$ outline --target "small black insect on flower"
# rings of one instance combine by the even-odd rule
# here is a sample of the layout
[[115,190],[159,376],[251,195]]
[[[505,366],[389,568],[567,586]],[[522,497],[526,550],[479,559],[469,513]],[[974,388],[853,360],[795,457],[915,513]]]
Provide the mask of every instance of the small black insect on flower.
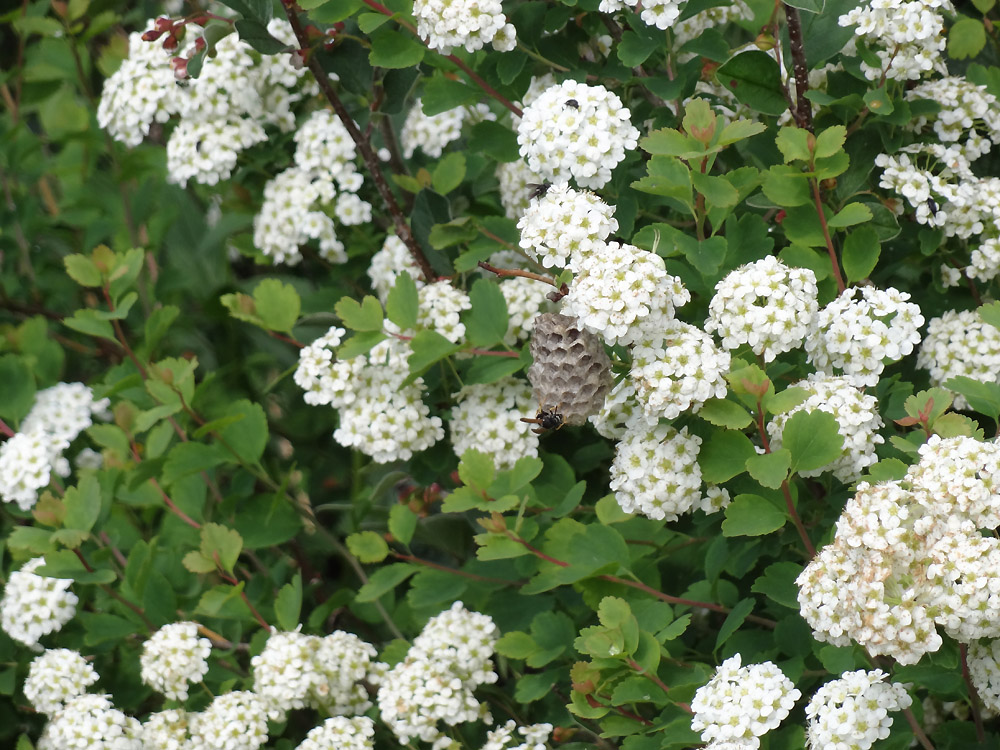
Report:
[[579,104],[577,100],[572,98],[565,101],[564,105],[575,109],[579,109]]
[[937,213],[939,211],[939,207],[937,203],[933,199],[929,197],[926,202],[926,204],[932,215]]
[[552,408],[540,408],[537,413],[535,418],[520,418],[522,422],[539,425],[531,430],[536,434],[540,435],[548,431],[561,429],[564,425],[564,419],[560,411],[560,406]]
[[529,199],[533,200],[534,199],[540,198],[546,195],[551,185],[550,181],[545,181],[541,183],[528,183],[527,187],[531,189],[530,195]]

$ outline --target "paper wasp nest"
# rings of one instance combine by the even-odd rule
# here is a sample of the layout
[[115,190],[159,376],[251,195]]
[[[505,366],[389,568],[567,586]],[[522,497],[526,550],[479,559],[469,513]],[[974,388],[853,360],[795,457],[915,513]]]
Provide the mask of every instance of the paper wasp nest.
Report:
[[613,384],[610,362],[601,340],[595,335],[579,326],[577,318],[555,313],[546,313],[536,316],[530,347],[534,361],[527,373],[539,406],[537,422],[544,429],[557,428],[563,424],[582,425],[590,415],[602,408],[606,395]]

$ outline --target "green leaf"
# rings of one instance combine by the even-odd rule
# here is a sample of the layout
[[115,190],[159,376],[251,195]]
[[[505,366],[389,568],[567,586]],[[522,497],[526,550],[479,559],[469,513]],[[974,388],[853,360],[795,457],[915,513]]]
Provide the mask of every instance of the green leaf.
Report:
[[822,13],[825,7],[826,0],[795,0],[786,4],[791,6],[811,13],[818,14]]
[[35,400],[36,386],[31,370],[22,358],[13,354],[0,355],[0,417],[16,425],[31,409]]
[[294,631],[299,626],[302,602],[302,582],[300,573],[296,573],[291,581],[280,589],[276,598],[274,607],[276,620],[280,629],[286,631]]
[[648,193],[673,198],[680,201],[688,207],[689,211],[693,212],[693,202],[691,178],[691,170],[677,158],[664,156],[654,156],[647,164],[647,175],[632,183],[631,186],[637,190]]
[[864,95],[863,100],[865,104],[872,113],[876,115],[885,117],[890,115],[895,111],[895,106],[888,94],[885,85],[879,88],[868,90]]
[[641,148],[652,155],[670,156],[684,158],[692,158],[705,152],[704,146],[694,139],[678,130],[669,128],[662,128],[652,132],[647,136],[642,138],[639,143]]
[[85,287],[100,287],[103,283],[102,275],[97,266],[91,258],[81,254],[72,254],[64,257],[63,261],[68,275],[78,284]]
[[293,538],[302,528],[302,522],[299,515],[291,503],[280,493],[273,494],[258,494],[240,501],[239,510],[233,521],[233,525],[243,538],[243,544],[246,549],[257,549],[282,544]]
[[253,295],[256,311],[266,329],[290,334],[298,319],[301,306],[301,300],[295,288],[276,279],[271,278],[261,281],[254,290]]
[[872,216],[870,209],[866,205],[859,203],[850,203],[828,220],[828,227],[833,228],[842,228],[866,222],[871,220]]
[[228,457],[219,446],[190,441],[174,445],[168,454],[161,478],[162,483],[169,485],[187,476],[210,469],[224,462]]
[[426,330],[420,330],[410,342],[412,353],[408,359],[411,380],[421,375],[433,365],[461,349],[461,344],[454,344],[436,331]]
[[199,552],[207,559],[212,560],[224,571],[232,573],[243,547],[242,537],[237,531],[217,523],[206,523],[201,527]]
[[790,126],[785,126],[780,129],[776,138],[776,145],[781,152],[786,163],[798,160],[805,161],[811,161],[814,153],[810,147],[810,141],[814,141],[814,137],[806,129]]
[[694,189],[703,196],[710,205],[721,207],[730,207],[736,204],[739,196],[736,190],[728,181],[721,177],[704,174],[696,170],[692,170],[691,178]]
[[523,660],[538,650],[538,646],[529,634],[521,631],[513,631],[504,634],[496,643],[495,647],[497,652],[503,656],[512,659],[519,659]]
[[753,592],[763,594],[777,603],[798,612],[799,606],[797,598],[798,590],[795,580],[802,571],[802,566],[792,562],[777,562],[771,564],[765,569],[764,574],[757,578],[751,588]]
[[147,357],[152,355],[159,343],[180,314],[180,309],[172,305],[166,305],[152,311],[144,323],[144,338],[142,344],[142,351]]
[[97,568],[93,570],[87,570],[82,561],[69,548],[61,551],[46,553],[45,558],[45,564],[35,571],[37,575],[56,578],[69,579],[81,584],[95,584],[99,585],[112,583],[117,577],[114,571],[108,568]]
[[387,338],[386,334],[380,330],[376,331],[359,332],[345,341],[341,346],[337,348],[337,358],[341,360],[348,360],[360,355],[366,354],[379,343]]
[[422,568],[410,563],[392,563],[376,570],[370,577],[368,582],[361,587],[356,598],[357,602],[374,602],[390,591],[394,589],[408,578],[418,572]]
[[808,183],[801,170],[796,167],[787,165],[776,165],[771,167],[763,174],[762,189],[766,197],[777,205],[786,208],[805,205],[811,203],[813,199]]
[[713,397],[704,403],[697,413],[699,417],[718,427],[723,427],[734,430],[741,430],[752,423],[752,417],[744,408],[732,401]]
[[394,539],[404,545],[408,545],[412,539],[416,529],[418,518],[412,509],[406,505],[396,504],[390,510],[388,524],[388,529]]
[[519,159],[519,149],[516,135],[509,127],[495,121],[485,120],[472,126],[469,131],[468,142],[468,149],[475,153],[481,153],[499,162],[511,162]]
[[463,381],[466,385],[492,383],[515,373],[524,367],[524,363],[520,358],[497,356],[478,356],[472,362],[469,368],[463,375]]
[[[878,235],[874,229],[869,226],[862,226],[848,234],[844,242],[842,254],[842,264],[848,280],[854,282],[867,278],[873,271],[880,257],[880,245]],[[853,206],[861,204],[849,204]]]
[[359,14],[358,21],[358,25],[362,32],[369,34],[382,26],[392,20],[391,16],[375,12],[367,12]]
[[403,271],[397,277],[394,285],[388,294],[385,307],[386,317],[403,331],[411,330],[416,328],[419,308],[419,297],[416,285],[408,271]]
[[753,611],[755,601],[751,598],[745,598],[733,607],[719,631],[714,650],[718,650],[739,628],[743,623],[748,615]]
[[767,126],[763,123],[745,119],[740,119],[726,125],[723,129],[717,141],[718,145],[723,146],[752,137],[765,131]]
[[948,30],[948,38],[947,51],[950,58],[957,60],[974,57],[982,51],[986,43],[986,35],[983,22],[969,17],[960,16],[958,21]]
[[617,56],[626,67],[632,68],[644,63],[649,56],[661,46],[662,41],[650,35],[641,34],[634,31],[627,31],[621,35],[620,43],[616,47]]
[[1000,415],[1000,385],[994,382],[982,382],[963,376],[950,378],[943,386],[965,397],[974,410],[989,417],[995,421]]
[[479,90],[460,81],[449,78],[438,72],[425,81],[421,97],[422,110],[426,115],[431,116],[442,113],[473,102],[478,99]]
[[763,486],[772,489],[777,489],[788,476],[791,460],[791,456],[788,450],[783,448],[768,454],[756,454],[746,459],[746,468],[749,474]]
[[839,432],[839,427],[836,419],[832,414],[819,410],[797,412],[788,419],[782,431],[782,444],[791,454],[791,471],[796,473],[818,469],[836,460],[840,455],[843,444],[843,437]]
[[470,242],[479,234],[476,226],[469,216],[463,216],[448,222],[433,224],[429,236],[429,243],[435,249],[439,250],[456,245]]
[[847,131],[846,127],[841,125],[837,125],[825,129],[816,136],[814,152],[815,158],[826,158],[834,155],[842,150],[846,139]]
[[410,68],[417,66],[423,59],[426,49],[422,43],[412,36],[396,29],[382,28],[370,35],[371,49],[369,56],[369,61],[372,66],[391,69]]
[[739,494],[725,509],[725,519],[722,524],[723,535],[727,537],[746,536],[759,536],[771,533],[780,529],[784,526],[787,516],[766,499],[760,496],[751,494]]
[[247,618],[252,614],[242,598],[245,581],[240,581],[237,585],[220,584],[204,592],[200,598],[195,610],[195,614],[225,619],[240,620]]
[[466,172],[466,162],[464,154],[460,151],[454,151],[445,155],[435,168],[432,174],[432,185],[435,191],[442,195],[445,195],[460,185],[465,178]]
[[791,243],[803,245],[809,247],[825,247],[826,242],[816,209],[812,204],[787,209],[785,218],[780,225]]
[[72,318],[64,318],[63,322],[67,327],[84,334],[111,340],[115,340],[114,330],[109,320],[100,316],[99,311],[91,309],[77,309]]
[[792,386],[778,393],[768,395],[762,401],[763,408],[767,414],[782,414],[787,412],[804,401],[809,397],[809,393],[803,388]]
[[985,323],[1000,329],[1000,302],[995,301],[982,305],[976,309],[980,319]]
[[95,646],[107,642],[120,642],[139,632],[140,626],[130,620],[115,615],[104,613],[80,612],[79,617],[85,631],[84,643],[89,646]]
[[346,542],[348,549],[363,563],[374,563],[381,562],[389,555],[389,548],[384,538],[379,534],[373,531],[363,531],[348,536]]
[[227,405],[223,415],[232,418],[229,423],[218,430],[218,435],[229,461],[233,461],[232,451],[238,456],[239,462],[252,465],[260,460],[269,437],[267,419],[262,406],[247,399],[240,399]]
[[273,55],[287,50],[288,46],[270,34],[264,24],[256,20],[245,18],[235,22],[235,26],[240,38],[260,53],[267,55]]
[[485,492],[494,481],[496,474],[493,460],[491,456],[475,449],[470,448],[463,453],[458,469],[459,478],[467,486],[480,492]]
[[703,443],[697,459],[704,481],[711,483],[725,482],[744,471],[745,460],[757,454],[748,436],[734,430],[717,430]]
[[102,507],[101,489],[95,474],[83,474],[77,486],[67,488],[64,497],[65,515],[63,521],[64,528],[89,533],[100,515]]
[[501,341],[507,332],[509,318],[505,299],[498,284],[491,280],[479,279],[473,285],[470,291],[471,308],[465,317],[466,334],[470,343],[477,348],[487,348]]
[[334,308],[335,312],[347,328],[363,332],[370,332],[381,331],[383,324],[383,313],[381,305],[375,297],[366,294],[361,303],[349,297],[343,297],[336,303]]
[[267,0],[221,0],[222,4],[230,8],[240,14],[243,18],[252,19],[264,24],[271,20],[272,16],[272,10],[271,3]]

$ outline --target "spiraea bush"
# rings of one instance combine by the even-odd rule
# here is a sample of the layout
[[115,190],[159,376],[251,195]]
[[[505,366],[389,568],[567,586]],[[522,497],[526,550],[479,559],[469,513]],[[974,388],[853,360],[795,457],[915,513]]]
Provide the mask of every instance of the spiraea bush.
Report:
[[51,0],[13,5],[0,29],[0,584],[0,746],[28,750],[321,750],[401,747],[452,750],[996,747],[1000,738],[1000,305],[995,300],[1000,269],[1000,13],[992,0],[954,6],[949,0],[507,0],[231,0],[219,3]]

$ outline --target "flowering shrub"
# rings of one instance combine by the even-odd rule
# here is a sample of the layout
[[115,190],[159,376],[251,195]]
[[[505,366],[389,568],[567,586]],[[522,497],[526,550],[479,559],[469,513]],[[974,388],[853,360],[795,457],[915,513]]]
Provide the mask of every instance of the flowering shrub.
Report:
[[1000,211],[999,16],[993,0],[955,6],[945,0],[546,0],[226,0],[216,3],[21,3],[4,17],[0,149],[0,747],[145,750],[390,749],[462,750],[990,747],[1000,733],[1000,302]]

